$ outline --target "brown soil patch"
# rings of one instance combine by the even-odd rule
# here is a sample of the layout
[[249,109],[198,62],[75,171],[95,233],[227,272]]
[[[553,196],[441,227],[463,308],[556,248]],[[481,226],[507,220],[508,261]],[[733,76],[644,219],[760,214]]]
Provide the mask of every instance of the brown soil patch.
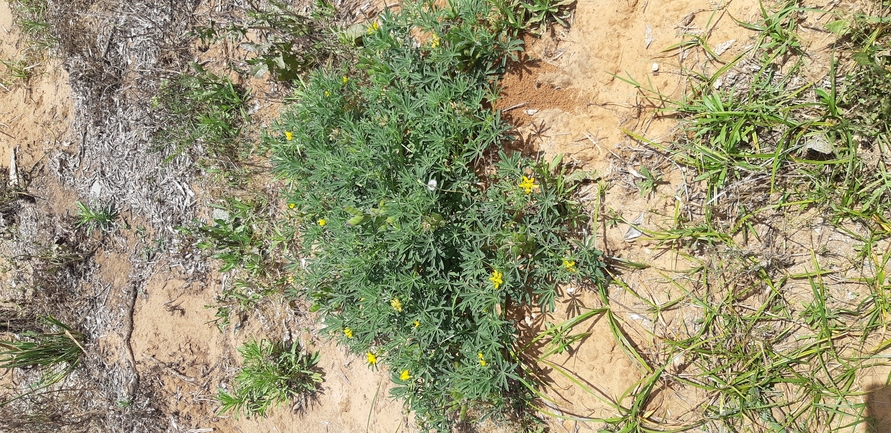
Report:
[[[518,63],[514,63],[500,82],[501,89],[497,103],[496,108],[502,111],[504,119],[519,128],[534,124],[536,113],[546,110],[558,110],[571,113],[579,107],[578,95],[573,91],[557,87],[553,84],[544,81],[543,77],[556,72],[557,68],[539,59],[532,59],[524,53]],[[534,39],[527,37],[526,42],[527,46],[534,44]]]

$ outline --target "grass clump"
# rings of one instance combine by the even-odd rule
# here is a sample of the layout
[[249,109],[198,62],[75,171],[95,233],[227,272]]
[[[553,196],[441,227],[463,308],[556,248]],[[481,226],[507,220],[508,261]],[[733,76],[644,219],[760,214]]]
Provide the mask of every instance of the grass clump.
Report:
[[[756,427],[760,431],[803,431],[816,428],[820,431],[841,431],[863,423],[864,404],[857,397],[856,380],[863,363],[848,344],[836,341],[846,334],[856,331],[857,326],[847,325],[839,320],[839,311],[826,296],[825,287],[818,277],[812,277],[813,300],[800,310],[789,305],[779,291],[773,291],[753,308],[749,308],[744,294],[728,293],[718,296],[691,296],[692,303],[704,312],[700,329],[685,338],[668,338],[663,341],[670,347],[667,359],[683,359],[695,368],[696,374],[665,374],[680,384],[706,392],[708,403],[702,407],[702,419],[696,423],[734,430]],[[774,284],[765,274],[764,283]]]
[[41,70],[41,66],[46,59],[48,52],[57,46],[58,41],[51,31],[47,15],[48,4],[46,0],[10,0],[9,5],[14,17],[14,21],[21,31],[26,41],[26,47],[21,50],[19,59],[0,60],[5,67],[5,71],[0,78],[0,82],[4,88],[12,83],[19,82],[26,85]]
[[266,140],[274,154],[275,170],[287,183],[286,199],[299,222],[300,241],[307,257],[293,268],[298,285],[305,288],[315,310],[323,314],[327,331],[373,367],[387,365],[396,384],[392,394],[405,400],[425,429],[446,429],[456,421],[499,413],[528,401],[529,395],[521,382],[516,329],[508,311],[527,304],[552,309],[559,286],[572,280],[603,281],[600,253],[575,239],[587,228],[587,218],[571,200],[572,184],[565,180],[558,158],[546,164],[514,153],[494,151],[508,138],[508,127],[492,109],[495,74],[502,70],[505,59],[520,43],[492,30],[485,18],[494,13],[488,1],[455,1],[443,10],[428,4],[405,4],[399,13],[386,12],[367,28],[354,70],[332,68],[310,74]]
[[286,345],[280,342],[272,343],[266,340],[246,342],[239,350],[243,358],[243,365],[235,379],[235,384],[231,393],[221,390],[218,395],[221,406],[220,413],[234,412],[236,417],[240,414],[251,416],[265,416],[268,410],[299,397],[305,397],[314,392],[322,381],[322,375],[316,367],[319,359],[318,352],[311,354],[303,351],[297,343]]
[[35,46],[45,50],[53,48],[58,40],[51,34],[47,16],[48,5],[47,0],[10,0],[9,5],[14,15],[16,24],[20,27],[23,33],[28,36]]
[[100,206],[96,207],[91,207],[77,200],[75,203],[78,209],[78,213],[76,217],[75,227],[81,228],[85,228],[88,237],[96,230],[103,232],[109,231],[118,215],[117,210],[111,205]]
[[[683,185],[704,201],[696,206],[677,205],[670,228],[645,232],[656,241],[706,240],[688,245],[673,243],[670,247],[682,249],[693,267],[670,283],[684,294],[665,303],[696,315],[695,325],[658,337],[665,350],[647,360],[666,388],[695,390],[705,395],[685,428],[766,431],[848,431],[870,422],[858,379],[864,370],[883,364],[883,343],[875,345],[887,305],[886,255],[875,250],[880,239],[887,239],[891,192],[887,169],[887,117],[882,114],[887,85],[886,57],[876,45],[888,42],[882,25],[863,32],[855,23],[870,22],[861,17],[849,22],[831,22],[827,27],[837,34],[851,35],[837,47],[854,50],[858,65],[852,70],[840,70],[837,53],[828,62],[828,77],[808,82],[802,72],[808,47],[796,34],[801,15],[810,12],[795,2],[783,2],[774,13],[762,8],[762,22],[743,26],[757,32],[752,45],[728,61],[713,54],[699,34],[691,39],[720,66],[707,73],[691,72],[692,91],[681,100],[671,100],[656,92],[648,93],[683,120],[683,134],[668,146],[647,142],[670,154],[673,161],[693,169]],[[811,260],[797,261],[781,242],[796,242],[796,225],[834,229],[851,236],[855,257],[840,258],[817,243],[802,247]],[[861,275],[854,282],[869,289],[859,302],[850,303],[837,293],[833,267],[848,258]],[[650,430],[662,427],[652,420],[638,420],[636,425]],[[658,320],[660,310],[651,305],[650,320]],[[854,233],[845,225],[865,228]],[[694,46],[683,42],[673,48]]]
[[12,340],[0,340],[0,368],[26,368],[37,367],[44,370],[42,377],[27,393],[1,403],[0,407],[39,390],[53,385],[61,381],[77,367],[81,360],[83,335],[64,324],[50,315],[43,319],[52,332],[24,331],[20,337]]
[[[865,18],[827,24],[829,29],[857,40],[854,57],[860,65],[845,76],[833,57],[827,79],[814,82],[803,80],[800,73],[807,56],[796,33],[799,15],[808,11],[793,2],[785,2],[775,12],[762,8],[761,22],[754,24],[739,23],[745,28],[758,31],[753,45],[711,73],[691,72],[691,91],[680,100],[673,100],[652,90],[643,90],[650,96],[655,96],[666,111],[683,118],[685,134],[668,148],[657,146],[671,153],[676,162],[696,169],[695,183],[702,181],[709,205],[705,207],[706,221],[712,229],[724,229],[713,225],[717,213],[726,224],[730,219],[742,223],[729,227],[731,236],[747,226],[746,222],[762,211],[793,206],[815,206],[829,210],[834,221],[849,217],[865,221],[876,218],[888,219],[886,204],[891,198],[885,160],[880,156],[887,145],[883,110],[887,110],[887,72],[882,66],[888,60],[881,52],[884,25],[866,32],[854,23],[871,22]],[[677,44],[670,48],[690,49],[697,45],[707,53],[713,52],[702,37],[695,36],[691,41]],[[725,207],[729,196],[743,196],[732,210]],[[776,198],[770,206],[753,199]],[[645,88],[631,78],[625,80],[640,89]]]
[[164,118],[164,127],[160,129],[152,136],[158,148],[169,150],[168,160],[176,157],[187,149],[207,159],[208,165],[232,166],[235,161],[243,160],[251,149],[242,147],[242,132],[247,120],[245,105],[249,98],[249,91],[236,86],[229,78],[211,73],[198,64],[192,63],[194,73],[186,73],[164,82],[152,102],[153,108]]

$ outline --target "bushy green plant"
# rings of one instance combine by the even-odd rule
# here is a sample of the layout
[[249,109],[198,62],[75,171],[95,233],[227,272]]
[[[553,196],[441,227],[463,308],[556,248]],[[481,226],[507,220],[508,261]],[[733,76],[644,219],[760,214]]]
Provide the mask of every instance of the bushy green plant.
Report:
[[310,354],[302,350],[297,342],[287,345],[280,342],[272,343],[266,340],[248,342],[238,349],[243,358],[243,365],[235,379],[235,384],[231,393],[221,390],[218,395],[221,406],[220,413],[235,412],[236,417],[240,414],[265,416],[268,410],[292,399],[311,394],[322,381],[322,375],[316,367],[319,359],[318,352]]
[[548,164],[498,150],[508,137],[508,126],[493,109],[494,75],[519,43],[491,30],[491,3],[476,0],[452,1],[444,11],[427,4],[405,4],[399,13],[386,12],[367,29],[357,63],[359,70],[329,69],[311,74],[266,140],[273,152],[276,171],[288,184],[286,199],[297,216],[306,258],[293,266],[299,286],[306,289],[314,309],[324,315],[327,331],[373,366],[387,364],[397,385],[392,394],[404,399],[426,429],[447,428],[455,419],[498,413],[525,399],[516,347],[516,327],[508,312],[529,303],[552,309],[559,285],[575,280],[603,281],[600,253],[575,240],[587,226],[587,219],[570,197],[573,186],[565,181],[558,158]]

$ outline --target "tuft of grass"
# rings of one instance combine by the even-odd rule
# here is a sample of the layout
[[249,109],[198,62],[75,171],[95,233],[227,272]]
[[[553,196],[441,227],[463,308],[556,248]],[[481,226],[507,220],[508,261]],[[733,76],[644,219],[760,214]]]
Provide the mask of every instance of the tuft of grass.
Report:
[[111,229],[118,214],[114,207],[110,205],[91,207],[79,201],[74,202],[79,210],[76,219],[75,226],[79,228],[85,228],[87,235],[90,236],[96,230],[104,233]]
[[243,365],[235,378],[235,383],[231,392],[220,390],[217,398],[221,404],[220,413],[234,412],[237,419],[238,415],[255,416],[265,416],[269,410],[283,403],[291,401],[296,398],[306,398],[316,391],[319,383],[323,382],[323,375],[316,366],[319,360],[319,352],[309,353],[301,349],[298,343],[287,345],[279,342],[273,343],[265,340],[247,342],[238,349],[243,358]]
[[13,61],[8,61],[4,60],[0,61],[6,68],[5,73],[4,81],[10,82],[19,82],[27,84],[35,75],[40,65],[38,61],[29,56],[25,56],[24,58]]
[[864,407],[863,403],[853,403],[859,392],[855,389],[858,359],[843,352],[833,341],[848,330],[832,319],[836,313],[827,305],[823,284],[812,278],[813,300],[801,313],[806,326],[803,330],[778,291],[772,291],[760,304],[742,309],[746,299],[738,293],[730,293],[717,300],[694,297],[694,302],[703,309],[703,320],[697,331],[687,338],[667,340],[672,349],[667,358],[681,355],[699,373],[693,374],[671,374],[672,379],[707,392],[709,403],[703,414],[710,423],[736,429],[756,425],[766,429],[784,428],[796,431],[817,427],[842,428],[850,421],[859,419]]
[[51,332],[24,331],[19,338],[12,340],[0,340],[0,368],[27,368],[36,367],[44,371],[41,379],[31,387],[31,391],[0,403],[0,407],[30,394],[58,383],[71,373],[80,364],[81,356],[85,352],[81,344],[84,340],[84,336],[51,316],[46,316],[44,320],[45,324],[51,328]]
[[[778,208],[812,206],[829,208],[835,223],[846,217],[863,221],[888,220],[891,184],[885,159],[880,157],[888,148],[884,110],[891,106],[887,102],[888,71],[883,67],[889,60],[878,53],[888,37],[881,24],[866,32],[868,19],[860,18],[861,26],[856,33],[851,22],[834,30],[859,35],[854,57],[859,65],[840,81],[835,59],[825,81],[805,82],[798,74],[805,55],[795,31],[799,14],[807,12],[794,2],[786,2],[773,13],[762,7],[762,21],[745,27],[759,32],[752,46],[728,62],[710,57],[725,64],[710,75],[692,73],[690,92],[681,99],[673,100],[646,87],[632,78],[619,78],[633,85],[665,107],[664,111],[683,117],[685,133],[670,147],[649,143],[671,154],[676,162],[697,170],[692,182],[702,182],[707,198],[704,211],[709,225],[716,214],[737,214],[734,230],[742,229],[757,213]],[[741,74],[733,69],[744,61],[756,64],[750,77],[740,79]],[[748,198],[734,202],[735,209],[726,208],[731,196]],[[767,206],[750,198],[768,197],[774,202]],[[699,38],[698,43],[708,52],[707,43]]]
[[52,28],[49,24],[47,15],[48,5],[46,0],[11,0],[9,3],[12,11],[15,23],[20,29],[26,40],[26,46],[21,52],[21,57],[16,60],[1,60],[6,69],[0,81],[8,85],[17,82],[26,84],[41,71],[41,67],[47,56],[58,44],[58,40],[52,32]]
[[36,41],[50,41],[54,40],[49,31],[50,26],[47,19],[48,4],[47,0],[9,0],[9,4],[17,24],[18,24],[24,33],[30,36]]

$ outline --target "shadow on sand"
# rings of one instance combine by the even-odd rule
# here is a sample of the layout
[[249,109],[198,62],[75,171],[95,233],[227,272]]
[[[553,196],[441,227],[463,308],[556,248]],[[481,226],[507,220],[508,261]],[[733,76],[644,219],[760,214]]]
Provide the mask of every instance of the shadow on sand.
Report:
[[868,392],[865,396],[867,424],[867,431],[873,433],[891,433],[891,385],[883,383],[877,383],[867,387]]

